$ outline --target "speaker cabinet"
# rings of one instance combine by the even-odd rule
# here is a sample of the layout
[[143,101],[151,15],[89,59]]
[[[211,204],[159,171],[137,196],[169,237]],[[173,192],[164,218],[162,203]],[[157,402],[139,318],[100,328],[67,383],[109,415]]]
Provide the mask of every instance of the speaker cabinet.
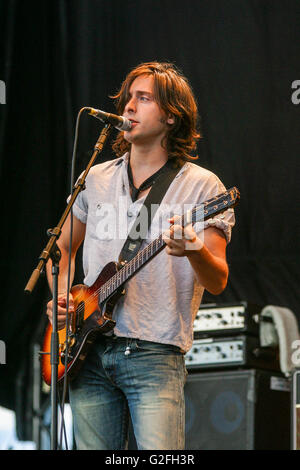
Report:
[[290,449],[290,404],[289,381],[278,374],[267,371],[253,370],[238,370],[234,371],[226,371],[190,374],[185,387],[186,415],[186,449],[195,450],[278,450]]

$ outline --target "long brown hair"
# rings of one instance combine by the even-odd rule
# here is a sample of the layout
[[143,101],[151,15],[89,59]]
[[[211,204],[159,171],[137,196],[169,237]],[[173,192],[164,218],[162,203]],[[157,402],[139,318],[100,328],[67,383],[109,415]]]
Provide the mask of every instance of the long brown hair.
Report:
[[[129,99],[129,90],[133,81],[138,77],[142,75],[149,75],[154,77],[154,98],[162,110],[167,116],[171,114],[174,119],[174,123],[170,128],[163,140],[162,144],[167,151],[169,159],[173,159],[181,165],[184,161],[197,159],[199,157],[193,157],[189,154],[196,148],[196,142],[201,136],[197,129],[198,121],[198,114],[196,101],[191,88],[187,80],[177,68],[171,63],[148,62],[140,64],[129,73],[123,83],[118,93],[112,97],[115,101],[117,111],[121,116]],[[117,156],[123,155],[126,151],[130,151],[131,144],[123,138],[123,132],[120,132],[113,144],[113,149]]]

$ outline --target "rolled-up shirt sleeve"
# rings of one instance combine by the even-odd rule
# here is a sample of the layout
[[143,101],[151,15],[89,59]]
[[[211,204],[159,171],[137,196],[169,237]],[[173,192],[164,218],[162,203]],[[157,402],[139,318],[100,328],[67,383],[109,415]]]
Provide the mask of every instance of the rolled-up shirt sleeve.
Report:
[[[214,216],[206,220],[201,222],[197,222],[194,226],[195,232],[200,234],[201,232],[209,227],[216,227],[224,233],[226,240],[227,244],[230,242],[232,229],[235,224],[235,216],[234,211],[231,207],[225,211]],[[226,191],[225,187],[218,177],[216,175],[212,174],[208,182],[208,189],[205,195],[205,199],[201,201],[203,204],[210,199]]]

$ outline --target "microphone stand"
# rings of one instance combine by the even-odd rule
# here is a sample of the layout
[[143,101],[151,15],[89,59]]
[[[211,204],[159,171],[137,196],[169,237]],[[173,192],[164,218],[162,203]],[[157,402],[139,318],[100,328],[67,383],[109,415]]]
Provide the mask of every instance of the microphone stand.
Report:
[[25,292],[29,294],[32,292],[50,257],[52,264],[53,290],[53,311],[50,360],[51,366],[51,450],[57,450],[57,444],[58,440],[57,435],[57,410],[58,406],[57,399],[57,384],[59,356],[59,338],[57,328],[58,283],[59,263],[61,257],[61,253],[56,243],[61,233],[61,230],[79,193],[85,189],[85,180],[89,171],[98,155],[102,150],[112,128],[111,124],[105,124],[95,145],[93,154],[84,172],[75,185],[70,199],[66,208],[59,222],[56,227],[47,231],[49,237],[49,241],[39,257],[39,261],[37,266],[33,271],[29,280],[25,288]]

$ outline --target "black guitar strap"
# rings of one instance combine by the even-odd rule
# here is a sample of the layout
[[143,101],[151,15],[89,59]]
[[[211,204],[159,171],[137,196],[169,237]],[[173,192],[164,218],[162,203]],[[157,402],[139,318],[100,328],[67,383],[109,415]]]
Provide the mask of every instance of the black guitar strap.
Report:
[[[159,176],[156,178],[144,202],[125,242],[119,256],[119,263],[129,262],[138,252],[143,241],[146,237],[154,216],[169,186],[181,168],[178,164],[177,168],[170,159],[163,172],[160,172]],[[147,217],[147,221],[145,221],[145,217]]]

